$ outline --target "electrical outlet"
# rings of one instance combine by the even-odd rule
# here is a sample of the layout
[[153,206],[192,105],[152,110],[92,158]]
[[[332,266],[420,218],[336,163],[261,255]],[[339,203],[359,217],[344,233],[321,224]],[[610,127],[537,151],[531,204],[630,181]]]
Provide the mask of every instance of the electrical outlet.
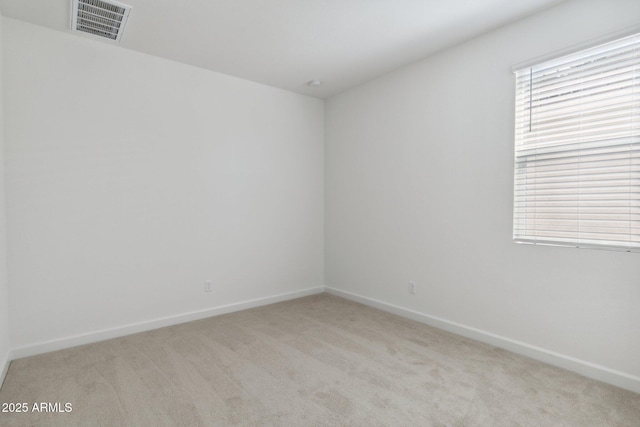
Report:
[[212,290],[212,282],[211,280],[207,280],[205,283],[204,287],[204,291],[207,292],[211,292]]
[[416,283],[412,281],[408,283],[408,293],[411,294],[415,294],[415,289]]

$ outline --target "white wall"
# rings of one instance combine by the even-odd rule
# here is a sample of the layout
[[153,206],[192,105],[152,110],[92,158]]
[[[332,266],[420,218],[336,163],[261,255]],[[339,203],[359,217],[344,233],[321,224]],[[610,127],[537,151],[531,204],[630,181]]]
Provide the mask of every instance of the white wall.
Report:
[[2,44],[3,40],[2,25],[2,16],[0,13],[0,386],[4,378],[5,370],[8,366],[10,346],[9,338],[8,293],[7,274],[6,251],[6,226],[5,185],[4,140],[3,107],[2,96],[3,88],[2,84],[3,82],[2,73],[3,69],[2,54]]
[[[323,137],[326,129],[326,285],[466,326],[639,377],[640,261],[637,254],[514,245],[511,241],[513,126],[513,64],[638,23],[640,5],[634,0],[574,0],[439,54],[331,99],[326,105],[326,128],[321,101],[8,19],[3,20],[5,115],[9,249],[11,339],[14,347],[23,353],[66,338],[269,296],[323,285]],[[0,265],[0,363],[8,351],[6,270]],[[3,202],[0,190],[0,263],[4,261]],[[407,281],[417,281],[417,295],[406,294]],[[205,279],[214,281],[214,292],[203,293]]]
[[[330,99],[326,105],[326,219],[326,286],[480,330],[490,342],[492,334],[586,362],[630,376],[639,386],[640,366],[640,254],[512,244],[514,78],[511,72],[512,65],[640,23],[640,3],[636,0],[574,0],[440,53]],[[407,294],[407,281],[417,281],[416,296]]]
[[[29,354],[42,343],[240,302],[323,286],[323,101],[300,95],[16,21],[4,19],[6,134],[7,187],[11,339],[18,355]],[[214,290],[208,294],[203,291],[205,279],[213,280]]]

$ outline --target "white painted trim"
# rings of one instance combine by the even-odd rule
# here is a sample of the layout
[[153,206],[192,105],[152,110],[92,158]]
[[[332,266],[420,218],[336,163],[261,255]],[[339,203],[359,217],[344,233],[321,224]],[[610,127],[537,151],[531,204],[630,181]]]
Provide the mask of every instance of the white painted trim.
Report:
[[16,359],[101,341],[164,327],[220,315],[279,302],[316,294],[324,292],[324,287],[315,287],[281,294],[224,305],[203,310],[195,311],[117,327],[52,340],[12,349],[11,359]]
[[316,287],[267,297],[249,300],[197,311],[152,320],[39,343],[14,349],[10,352],[0,371],[0,385],[4,379],[11,360],[119,337],[177,324],[270,304],[325,292],[410,319],[519,354],[601,381],[635,392],[640,394],[640,377],[629,374],[562,354],[475,328],[360,295],[330,287]]
[[589,362],[554,352],[549,350],[478,329],[440,318],[356,294],[329,287],[325,287],[325,292],[407,318],[472,339],[482,342],[571,371],[590,378],[602,381],[640,394],[640,377],[615,370]]
[[10,351],[5,355],[5,360],[1,362],[0,369],[0,389],[1,389],[7,374],[12,358],[11,352]]
[[603,44],[632,35],[640,32],[640,25],[634,25],[587,41],[560,49],[553,52],[523,61],[512,66],[512,72],[514,73],[520,70],[565,56]]

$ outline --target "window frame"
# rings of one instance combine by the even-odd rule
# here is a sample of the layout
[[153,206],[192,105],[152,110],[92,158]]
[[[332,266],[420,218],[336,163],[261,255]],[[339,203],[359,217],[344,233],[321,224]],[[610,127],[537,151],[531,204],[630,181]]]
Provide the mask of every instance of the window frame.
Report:
[[[636,166],[635,161],[640,152],[636,145],[640,145],[640,117],[635,117],[640,107],[640,87],[636,90],[636,79],[640,79],[640,61],[640,27],[635,27],[621,32],[568,49],[514,66],[512,70],[516,76],[516,86],[515,95],[516,101],[514,122],[515,126],[514,149],[514,182],[513,223],[513,240],[517,243],[551,246],[559,246],[611,250],[631,252],[640,252],[640,230],[635,229],[640,226],[640,218],[636,212],[636,199],[632,199],[631,195],[640,190],[640,184],[634,184],[636,179],[634,173],[640,171],[640,167]],[[629,141],[629,176],[628,180],[629,206],[628,220],[620,220],[621,224],[625,221],[629,223],[628,244],[621,244],[613,239],[604,239],[599,243],[592,240],[586,241],[580,236],[592,233],[580,231],[580,226],[585,220],[580,219],[581,209],[586,209],[579,205],[581,190],[577,190],[577,211],[575,223],[577,228],[574,239],[569,234],[575,231],[557,230],[558,234],[565,233],[563,237],[543,235],[526,236],[519,227],[525,222],[532,219],[523,218],[521,208],[518,204],[524,198],[517,193],[530,185],[537,191],[536,183],[526,184],[518,183],[518,179],[522,179],[522,173],[519,168],[523,167],[523,162],[526,164],[524,151],[530,151],[532,156],[537,156],[542,144],[531,143],[525,150],[523,136],[518,134],[519,118],[526,109],[522,104],[518,104],[522,88],[519,84],[525,77],[524,73],[527,69],[529,73],[529,97],[533,100],[533,69],[537,67],[553,66],[567,59],[576,59],[580,62],[580,58],[597,51],[611,44],[619,43],[625,39],[633,39],[633,46],[638,49],[636,58],[636,52],[632,52],[632,74],[631,83],[632,96],[630,117],[631,123],[631,133]],[[587,147],[590,142],[599,147],[607,147],[603,141],[589,141],[577,144],[579,149],[583,145]],[[566,119],[566,113],[551,117],[561,121]],[[556,151],[569,151],[569,149],[559,144]],[[524,216],[529,217],[528,205],[524,210]],[[530,103],[528,113],[532,115],[533,107]],[[582,175],[578,172],[579,183],[582,183]],[[532,132],[531,125],[531,118],[529,118],[529,131]],[[571,82],[580,82],[580,79],[576,78]],[[578,115],[583,114],[584,110],[580,109]],[[585,154],[575,154],[581,158]],[[556,233],[555,230],[547,233],[548,234]],[[582,132],[582,121],[579,131]],[[531,164],[535,165],[535,157]],[[624,235],[624,233],[613,233],[614,234]],[[552,152],[554,142],[551,142]],[[558,186],[564,190],[568,188]],[[640,201],[640,192],[637,197]],[[537,215],[533,217],[538,221]],[[536,208],[531,209],[536,213]],[[600,207],[595,205],[594,209]],[[532,227],[536,233],[536,228]]]

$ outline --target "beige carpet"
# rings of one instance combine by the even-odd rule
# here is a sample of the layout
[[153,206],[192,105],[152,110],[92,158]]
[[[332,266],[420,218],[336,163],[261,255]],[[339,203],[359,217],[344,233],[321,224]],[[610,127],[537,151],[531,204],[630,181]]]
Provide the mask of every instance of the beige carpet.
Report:
[[505,351],[326,294],[291,301],[14,361],[0,392],[0,402],[26,402],[31,406],[37,402],[72,403],[72,412],[0,414],[1,426],[230,426],[478,426],[640,426],[640,395],[599,382]]

